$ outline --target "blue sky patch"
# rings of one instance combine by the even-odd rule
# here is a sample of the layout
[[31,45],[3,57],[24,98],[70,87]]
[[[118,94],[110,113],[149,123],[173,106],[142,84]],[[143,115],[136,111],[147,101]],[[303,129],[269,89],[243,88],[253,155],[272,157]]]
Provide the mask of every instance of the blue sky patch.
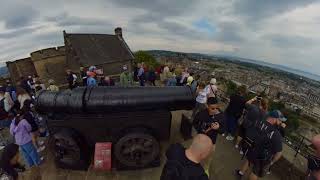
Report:
[[203,18],[199,20],[194,22],[193,25],[198,28],[199,28],[203,31],[205,31],[209,33],[209,34],[213,34],[214,33],[216,29],[207,19]]

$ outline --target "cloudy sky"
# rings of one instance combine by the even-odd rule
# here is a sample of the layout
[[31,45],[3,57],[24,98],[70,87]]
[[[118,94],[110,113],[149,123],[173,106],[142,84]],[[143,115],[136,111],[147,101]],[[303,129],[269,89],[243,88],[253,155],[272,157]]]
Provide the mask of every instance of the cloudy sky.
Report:
[[118,26],[123,27],[123,35],[132,50],[149,49],[159,49],[176,51],[231,55],[261,60],[273,63],[280,64],[314,73],[320,75],[320,60],[318,56],[320,51],[320,1],[310,0],[186,0],[72,0],[65,1],[61,0],[51,1],[47,0],[1,0],[0,15],[0,63],[28,56],[30,52],[43,48],[54,46],[63,45],[63,38],[62,31],[65,30],[70,33],[113,33],[113,29]]

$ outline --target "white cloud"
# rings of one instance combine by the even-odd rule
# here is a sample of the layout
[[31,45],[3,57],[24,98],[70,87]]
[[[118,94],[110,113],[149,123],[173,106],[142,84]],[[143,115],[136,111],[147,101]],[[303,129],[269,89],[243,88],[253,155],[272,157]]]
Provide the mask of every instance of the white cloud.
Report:
[[[123,27],[124,36],[133,50],[146,49],[161,49],[179,51],[209,53],[223,53],[281,64],[319,74],[320,62],[317,57],[320,51],[320,35],[318,31],[320,27],[320,3],[312,0],[285,0],[280,3],[275,0],[265,1],[239,0],[152,0],[134,0],[130,1],[120,0],[94,0],[90,1],[80,0],[65,1],[61,0],[52,1],[46,0],[39,1],[35,0],[26,1],[16,0],[4,0],[0,9],[0,46],[0,57],[1,61],[6,61],[27,56],[30,52],[46,47],[62,45],[63,41],[62,29],[68,32],[113,33],[113,29],[118,26]],[[204,18],[214,29],[214,33],[209,33],[200,28],[195,27],[194,23]]]

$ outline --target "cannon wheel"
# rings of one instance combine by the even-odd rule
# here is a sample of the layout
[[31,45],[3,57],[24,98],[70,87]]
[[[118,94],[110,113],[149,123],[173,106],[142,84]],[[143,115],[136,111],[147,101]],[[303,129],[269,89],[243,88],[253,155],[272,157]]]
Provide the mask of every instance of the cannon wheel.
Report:
[[117,160],[122,164],[128,167],[135,168],[141,168],[146,166],[153,162],[159,155],[159,142],[151,135],[147,133],[141,132],[131,132],[133,133],[128,133],[123,136],[116,142],[114,150],[114,154]]
[[67,169],[80,170],[84,170],[88,168],[89,164],[88,159],[89,159],[89,155],[86,151],[87,147],[86,148],[86,144],[82,138],[78,136],[75,132],[71,131],[63,131],[55,134],[53,136],[50,142],[51,142],[51,146],[54,154],[55,162],[56,166],[60,168]]

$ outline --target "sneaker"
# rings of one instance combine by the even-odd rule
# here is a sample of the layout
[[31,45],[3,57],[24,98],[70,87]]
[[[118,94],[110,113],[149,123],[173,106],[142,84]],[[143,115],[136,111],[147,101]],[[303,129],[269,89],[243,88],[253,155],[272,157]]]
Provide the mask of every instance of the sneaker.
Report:
[[43,164],[44,162],[44,157],[40,157],[40,163],[38,164],[39,166]]
[[45,150],[46,147],[44,146],[42,146],[38,148],[37,151],[39,153]]
[[238,149],[239,147],[239,145],[235,145],[235,148]]
[[240,151],[240,155],[243,155],[244,153],[241,149]]
[[225,133],[223,133],[222,136],[225,137]]
[[0,146],[0,150],[3,150],[5,147],[6,146]]
[[244,175],[245,174],[241,173],[241,171],[237,169],[236,171],[235,169],[235,175],[238,180],[241,180]]
[[226,139],[229,141],[233,141],[234,139],[234,137],[233,137],[229,135],[228,137],[227,135]]

